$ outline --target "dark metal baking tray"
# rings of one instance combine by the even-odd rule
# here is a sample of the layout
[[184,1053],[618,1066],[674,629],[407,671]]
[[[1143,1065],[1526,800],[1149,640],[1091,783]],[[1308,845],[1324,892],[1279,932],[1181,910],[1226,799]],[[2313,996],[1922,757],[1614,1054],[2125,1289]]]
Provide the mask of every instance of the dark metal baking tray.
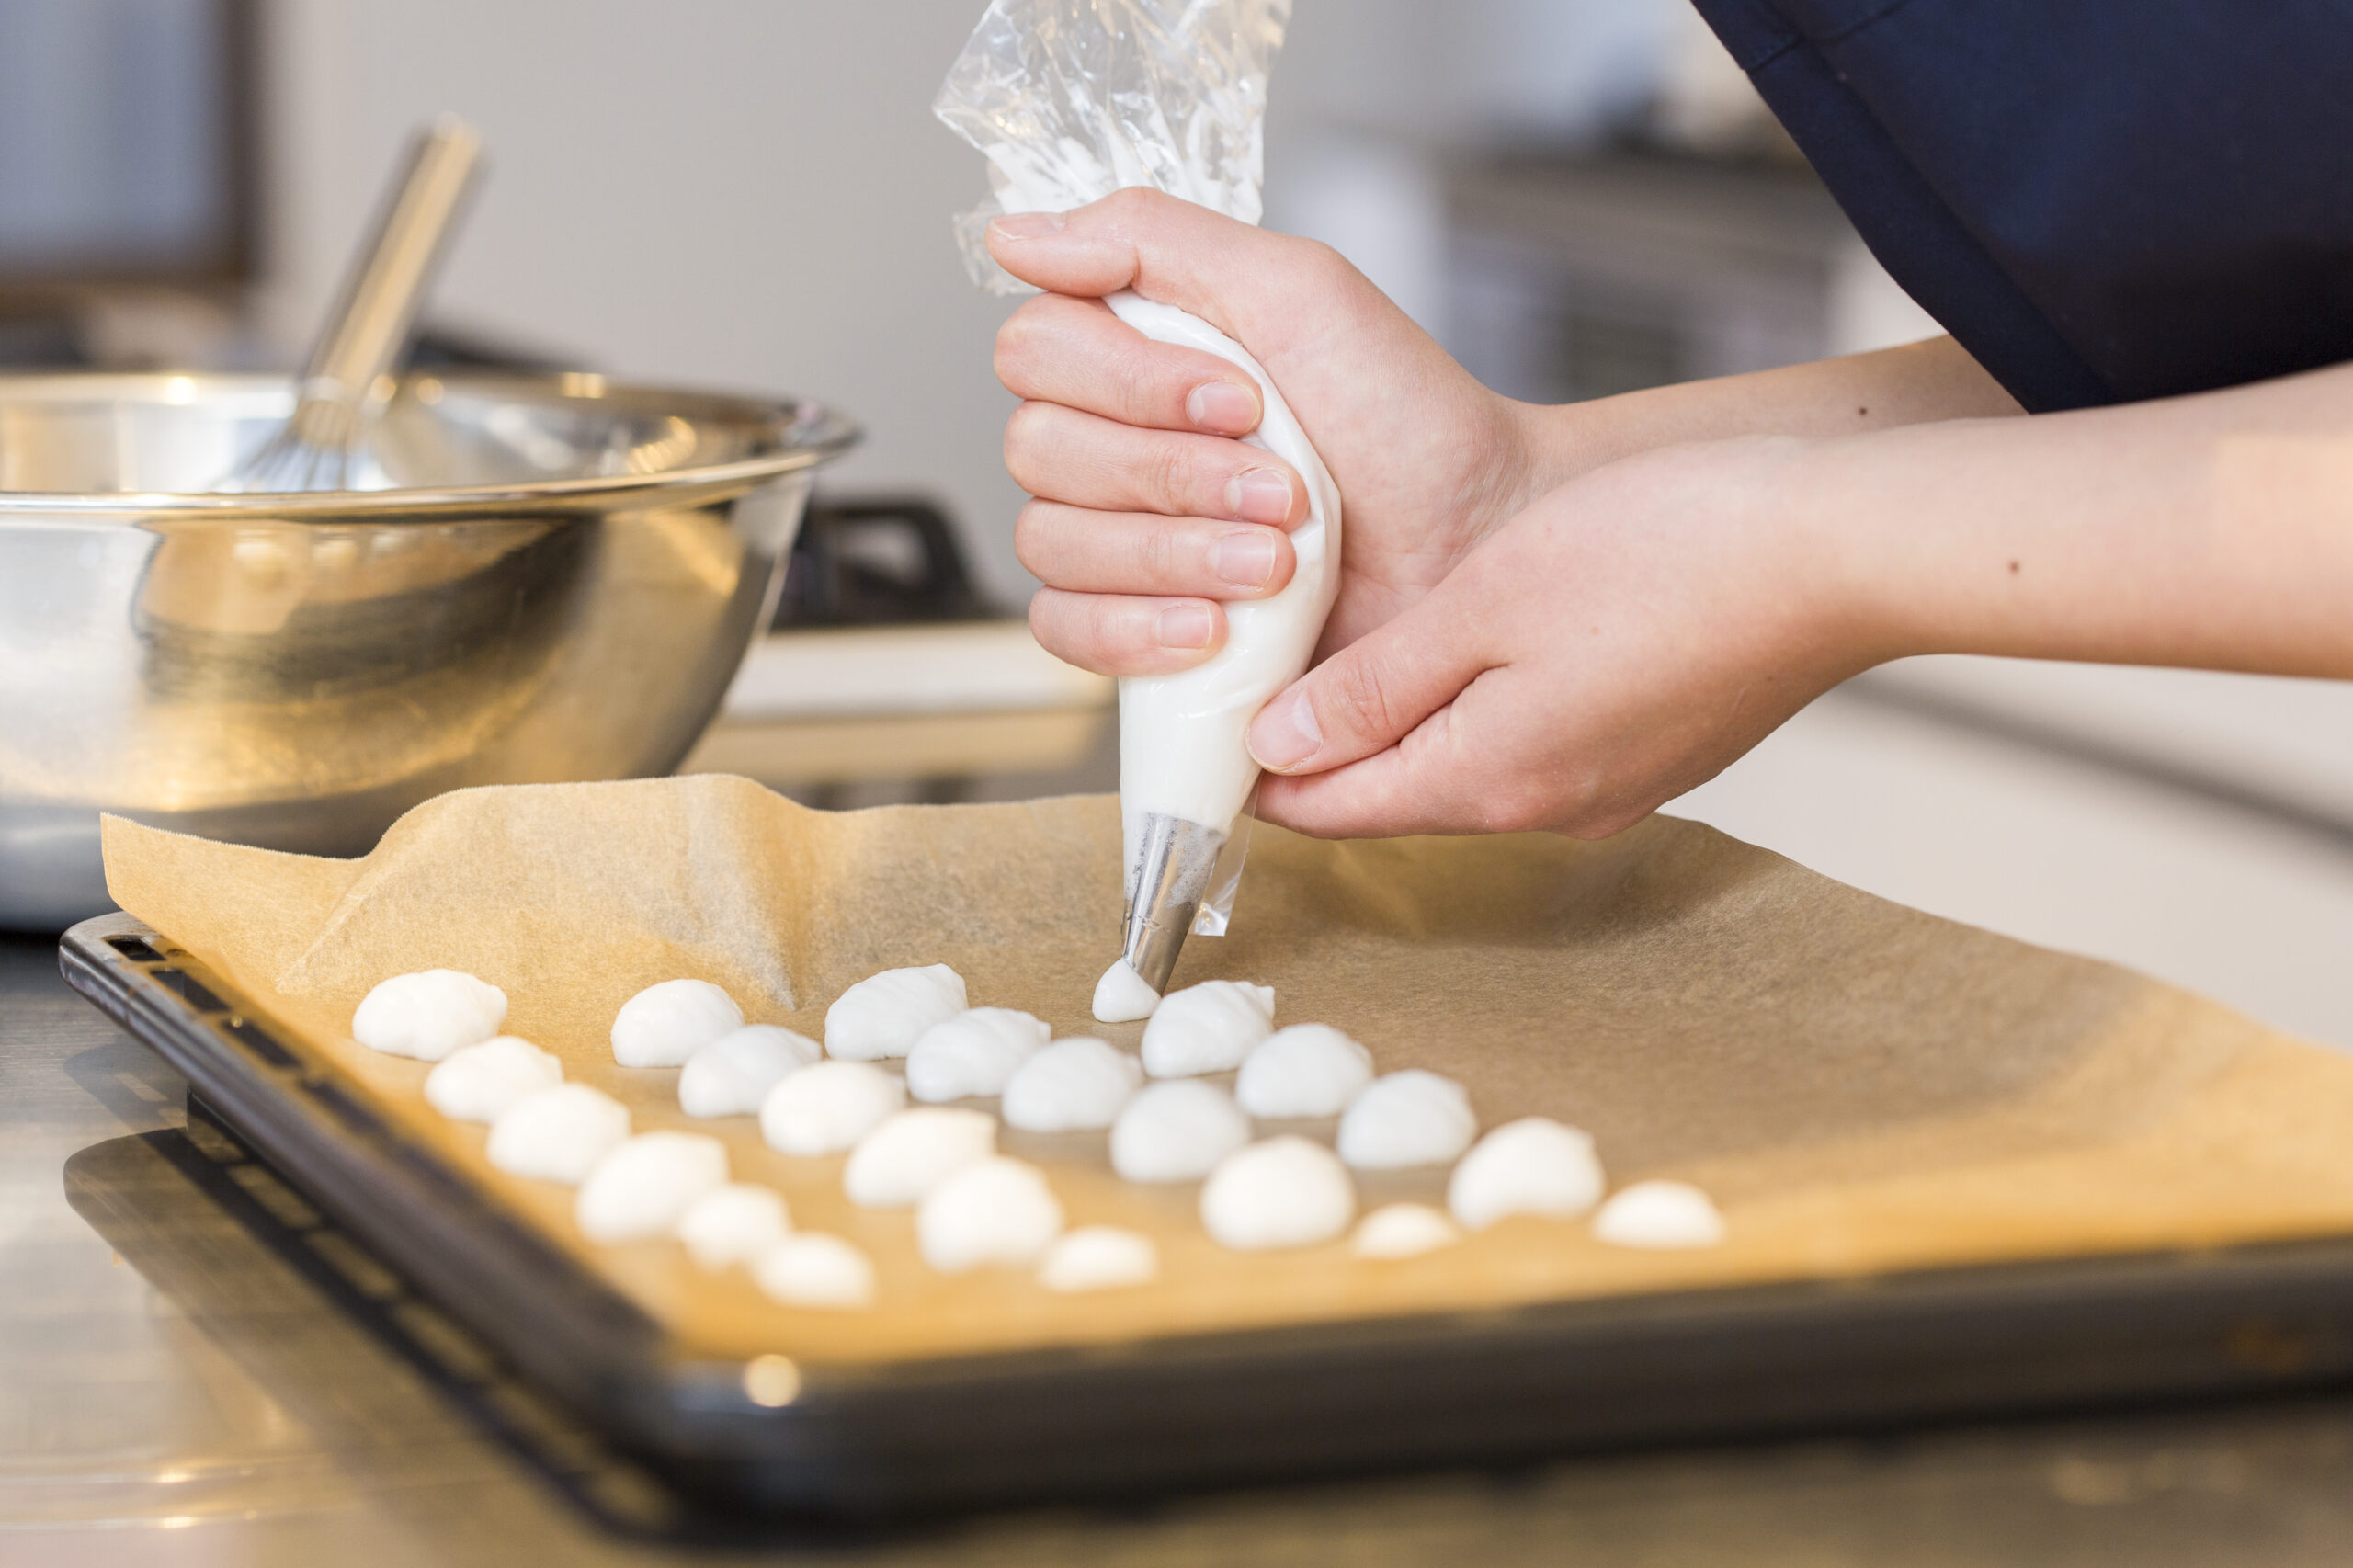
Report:
[[118,915],[77,925],[60,944],[65,979],[104,1012],[165,1057],[238,1137],[366,1246],[542,1390],[685,1490],[710,1500],[792,1514],[879,1517],[1048,1497],[1102,1496],[1379,1469],[1512,1461],[1564,1450],[1893,1426],[2040,1411],[2239,1395],[2353,1382],[2353,1239],[2173,1252],[1608,1299],[873,1366],[803,1365],[789,1403],[763,1405],[744,1364],[694,1358],[627,1299],[372,1108],[324,1057],[150,927]]

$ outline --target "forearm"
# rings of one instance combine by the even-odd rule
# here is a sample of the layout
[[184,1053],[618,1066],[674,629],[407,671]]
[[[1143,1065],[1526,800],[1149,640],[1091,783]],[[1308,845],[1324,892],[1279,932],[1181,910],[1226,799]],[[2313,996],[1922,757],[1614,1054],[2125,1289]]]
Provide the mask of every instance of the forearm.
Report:
[[2216,393],[2027,420],[1966,421],[1807,444],[1790,462],[1775,503],[1799,548],[1831,567],[1819,575],[1834,636],[1851,638],[1869,662],[1913,653],[1949,652],[2353,677],[2353,365]]
[[1952,338],[1944,335],[1911,345],[1764,371],[1684,383],[1559,406],[1519,405],[1532,471],[1529,500],[1607,462],[1667,445],[1746,436],[1839,437],[1933,421],[2018,415],[2021,408]]

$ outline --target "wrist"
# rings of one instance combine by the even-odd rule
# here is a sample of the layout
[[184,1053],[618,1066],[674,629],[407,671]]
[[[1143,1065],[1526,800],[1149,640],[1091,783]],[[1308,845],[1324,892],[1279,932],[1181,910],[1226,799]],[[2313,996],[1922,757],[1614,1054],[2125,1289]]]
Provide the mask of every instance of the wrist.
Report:
[[1757,527],[1775,540],[1805,653],[1824,666],[1828,685],[1890,660],[1932,651],[1933,636],[1915,612],[1922,598],[1914,579],[1916,557],[1904,528],[1888,526],[1892,513],[1869,500],[1876,456],[1868,437],[1779,438],[1771,444],[1781,451],[1771,475],[1756,486]]
[[1538,500],[1559,488],[1592,464],[1575,465],[1569,457],[1574,444],[1558,408],[1519,402],[1479,386],[1475,394],[1486,403],[1482,417],[1470,425],[1470,438],[1485,458],[1473,471],[1477,477],[1460,497],[1458,558]]
[[1951,338],[1938,338],[1861,355],[1661,386],[1563,405],[1514,404],[1530,455],[1530,499],[1600,466],[1662,447],[1748,436],[1787,436],[1826,440],[1947,420],[2016,415],[2019,407]]
[[1535,404],[1503,398],[1522,457],[1521,506],[1611,462],[1678,440],[1655,416],[1651,393],[1631,393],[1557,405]]
[[[1802,417],[1756,394],[1777,372],[1675,383],[1559,405],[1514,403],[1529,456],[1529,500],[1608,465],[1667,448],[1750,438],[1760,442],[1756,451],[1765,453],[1765,437],[1805,436]],[[1762,402],[1779,417],[1758,417],[1756,405]]]

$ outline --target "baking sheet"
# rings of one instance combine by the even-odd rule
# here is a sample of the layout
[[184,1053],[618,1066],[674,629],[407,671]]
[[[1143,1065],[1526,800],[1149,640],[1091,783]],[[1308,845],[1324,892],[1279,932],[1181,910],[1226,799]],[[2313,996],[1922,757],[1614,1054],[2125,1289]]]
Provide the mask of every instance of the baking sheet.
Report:
[[[1231,935],[1189,943],[1178,983],[1222,974],[1275,984],[1279,1022],[1327,1020],[1365,1040],[1383,1069],[1425,1065],[1463,1079],[1485,1123],[1543,1112],[1592,1130],[1614,1181],[1672,1174],[1706,1185],[1726,1209],[1731,1243],[1705,1253],[1640,1254],[1599,1246],[1579,1226],[1521,1219],[1422,1260],[1369,1266],[1336,1244],[1272,1256],[1227,1255],[1199,1235],[1191,1187],[1136,1188],[1109,1175],[1102,1135],[1004,1135],[1005,1148],[1046,1163],[1074,1221],[1137,1224],[1161,1240],[1165,1282],[1147,1290],[1061,1299],[1011,1270],[942,1280],[915,1259],[908,1213],[858,1210],[839,1196],[839,1159],[791,1160],[765,1149],[750,1119],[697,1123],[676,1110],[674,1073],[618,1068],[605,1041],[611,1013],[643,984],[688,973],[725,985],[753,1017],[815,1032],[840,988],[882,966],[946,960],[968,976],[975,1005],[1011,1005],[1131,1046],[1141,1027],[1097,1027],[1086,1014],[1095,975],[1117,947],[1117,802],[1099,797],[1011,805],[812,812],[740,778],[462,790],[416,809],[364,861],[330,861],[213,844],[109,820],[106,844],[112,894],[300,1030],[416,1134],[581,1256],[697,1353],[854,1364],[1578,1297],[2353,1233],[2353,1063],[2154,982],[1899,908],[1694,824],[1662,818],[1595,846],[1543,835],[1324,845],[1262,827]],[[874,1254],[883,1284],[878,1310],[847,1315],[768,1303],[739,1275],[704,1276],[670,1243],[597,1248],[572,1229],[569,1189],[505,1176],[482,1161],[483,1130],[441,1119],[418,1094],[426,1066],[367,1052],[343,1034],[356,1001],[384,975],[438,964],[472,970],[509,992],[509,1028],[563,1055],[568,1074],[628,1100],[641,1127],[688,1126],[726,1138],[739,1175],[784,1189],[801,1225],[841,1232]],[[1365,1180],[1365,1201],[1438,1193],[1437,1172]]]

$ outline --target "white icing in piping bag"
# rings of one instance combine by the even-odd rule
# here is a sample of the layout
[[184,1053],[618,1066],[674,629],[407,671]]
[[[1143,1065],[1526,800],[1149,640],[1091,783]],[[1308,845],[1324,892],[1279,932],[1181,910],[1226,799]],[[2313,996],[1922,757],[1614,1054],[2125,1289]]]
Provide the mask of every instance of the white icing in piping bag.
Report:
[[[1290,534],[1297,563],[1291,582],[1268,598],[1226,602],[1227,642],[1203,665],[1172,676],[1124,678],[1120,683],[1122,825],[1129,908],[1120,960],[1154,991],[1165,991],[1187,933],[1222,934],[1231,892],[1216,874],[1260,772],[1246,745],[1247,728],[1265,704],[1305,672],[1337,590],[1341,500],[1328,472],[1263,367],[1235,341],[1183,310],[1122,291],[1106,300],[1116,315],[1152,339],[1203,349],[1238,366],[1258,382],[1264,405],[1261,425],[1245,442],[1281,458],[1300,472],[1308,490],[1309,519]],[[1228,856],[1229,877],[1238,875],[1239,860]]]

